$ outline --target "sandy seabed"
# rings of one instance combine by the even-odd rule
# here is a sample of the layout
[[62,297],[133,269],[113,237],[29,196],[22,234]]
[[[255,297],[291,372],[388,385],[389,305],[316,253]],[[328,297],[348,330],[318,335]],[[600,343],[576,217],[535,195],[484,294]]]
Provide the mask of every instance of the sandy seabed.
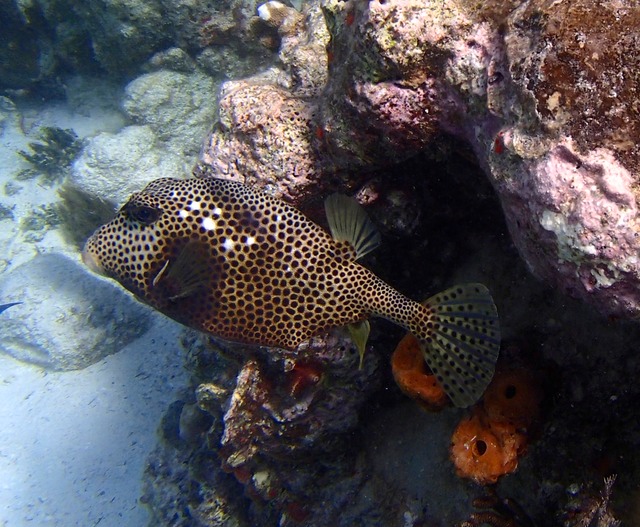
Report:
[[158,316],[151,331],[122,350],[83,370],[67,372],[49,372],[0,355],[0,511],[0,527],[19,527],[24,525],[81,527],[142,526],[148,522],[148,512],[139,502],[145,460],[155,443],[157,429],[163,413],[188,378],[182,367],[184,359],[179,342],[180,326]]

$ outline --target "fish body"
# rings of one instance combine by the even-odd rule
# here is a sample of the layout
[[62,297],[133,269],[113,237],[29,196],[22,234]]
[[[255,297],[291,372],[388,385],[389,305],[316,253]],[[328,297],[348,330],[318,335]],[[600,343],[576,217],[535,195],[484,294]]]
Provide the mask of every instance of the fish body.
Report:
[[335,326],[356,326],[372,316],[384,317],[410,330],[424,345],[425,359],[456,405],[466,406],[475,402],[491,379],[499,347],[499,330],[495,306],[485,287],[479,284],[459,285],[421,304],[405,297],[356,261],[378,244],[378,237],[366,215],[355,204],[336,198],[326,204],[333,236],[287,203],[237,182],[212,178],[180,180],[167,178],[154,181],[142,191],[131,196],[112,221],[98,229],[84,246],[83,259],[92,269],[113,278],[145,302],[179,322],[227,340],[295,350],[302,342]]
[[0,313],[1,313],[7,309],[15,305],[21,304],[21,302],[11,302],[13,303],[9,303],[1,305],[0,306]]

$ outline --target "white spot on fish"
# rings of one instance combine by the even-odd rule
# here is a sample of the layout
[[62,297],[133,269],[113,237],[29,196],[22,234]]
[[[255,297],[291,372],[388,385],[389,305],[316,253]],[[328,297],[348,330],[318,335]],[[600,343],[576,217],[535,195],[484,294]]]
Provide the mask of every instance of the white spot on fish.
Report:
[[200,202],[196,201],[191,201],[187,206],[188,209],[193,211],[194,210],[200,210],[201,206],[200,207]]
[[249,246],[253,245],[256,241],[254,237],[250,236],[248,236],[246,241],[246,245]]
[[212,218],[208,217],[206,217],[205,219],[204,217],[202,224],[203,228],[207,230],[208,231],[214,230],[216,227],[216,223]]
[[183,209],[179,211],[178,215],[183,219],[187,218],[189,216],[189,212],[186,210]]
[[219,207],[217,207],[212,210],[213,215],[214,215],[218,217],[222,214],[222,210]]
[[225,250],[232,250],[234,247],[234,242],[230,239],[226,238],[223,243],[223,246]]

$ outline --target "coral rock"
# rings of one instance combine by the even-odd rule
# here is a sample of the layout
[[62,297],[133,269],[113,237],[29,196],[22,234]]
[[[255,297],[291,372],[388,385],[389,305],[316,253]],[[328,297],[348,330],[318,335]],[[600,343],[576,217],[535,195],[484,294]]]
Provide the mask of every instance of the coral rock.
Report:
[[311,122],[314,116],[314,109],[282,88],[273,85],[238,81],[224,83],[221,93],[219,126],[210,137],[202,158],[208,166],[208,174],[241,180],[248,184],[260,187],[275,195],[295,196],[307,189],[318,176],[317,159],[311,148]]
[[[283,68],[271,70],[244,80],[225,82],[221,89],[218,125],[210,135],[201,157],[203,163],[196,175],[207,177],[211,176],[232,178],[263,188],[274,195],[287,197],[296,202],[309,193],[317,194],[325,160],[318,156],[315,145],[317,141],[317,97],[324,87],[327,77],[327,57],[325,49],[329,37],[318,4],[304,17],[294,9],[275,2],[269,2],[261,7],[261,17],[271,13],[270,23],[277,19],[281,40],[279,55]],[[276,11],[285,17],[274,17]]]
[[255,183],[261,173],[277,194],[298,198],[323,176],[359,169],[381,168],[422,151],[438,133],[447,132],[467,141],[499,194],[515,244],[535,274],[554,285],[591,302],[607,313],[633,317],[640,314],[640,282],[637,192],[637,172],[640,165],[640,128],[635,94],[640,81],[637,35],[640,7],[628,1],[599,3],[594,0],[484,3],[410,0],[346,2],[323,0],[322,7],[331,39],[325,38],[312,6],[305,23],[283,39],[280,52],[283,69],[224,88],[220,128],[213,133],[204,157],[214,174],[239,178],[246,174],[249,183]]
[[[149,329],[151,321],[150,313],[113,285],[89,275],[78,262],[57,254],[47,254],[38,256],[9,273],[5,273],[0,281],[0,294],[2,298],[23,302],[2,314],[3,329],[0,338],[0,351],[20,360],[54,370],[72,370],[85,368],[109,355],[117,352]],[[52,301],[56,308],[52,312]]]

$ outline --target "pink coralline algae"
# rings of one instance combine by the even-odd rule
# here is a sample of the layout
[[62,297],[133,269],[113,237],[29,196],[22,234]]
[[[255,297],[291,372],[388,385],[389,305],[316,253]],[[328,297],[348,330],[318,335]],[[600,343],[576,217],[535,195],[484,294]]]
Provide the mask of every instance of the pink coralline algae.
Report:
[[220,99],[220,119],[216,129],[210,136],[203,157],[208,173],[238,179],[246,183],[261,187],[278,196],[296,196],[318,178],[317,159],[311,147],[312,136],[310,124],[315,110],[302,100],[277,85],[256,83],[244,81],[225,82]]
[[[203,159],[213,167],[213,174],[272,183],[274,192],[296,200],[306,193],[322,191],[326,175],[343,177],[346,171],[381,169],[423,150],[438,133],[449,133],[468,142],[499,195],[514,242],[533,272],[548,282],[598,306],[605,313],[631,317],[640,316],[640,277],[637,193],[640,158],[640,51],[640,6],[630,0],[551,2],[544,0],[491,2],[402,0],[342,1],[324,0],[321,5],[330,37],[314,37],[321,25],[311,14],[300,25],[304,38],[284,35],[281,76],[273,74],[228,84],[223,90],[220,127],[213,133]],[[296,79],[318,78],[317,83],[296,94]],[[317,14],[318,6],[313,3],[308,12]],[[315,75],[300,75],[313,69]]]
[[313,145],[317,140],[317,96],[325,85],[327,77],[327,60],[326,47],[328,35],[320,10],[317,6],[304,16],[294,9],[277,2],[269,2],[259,8],[264,25],[277,28],[280,39],[279,58],[283,69],[274,68],[249,79],[228,82],[223,85],[220,96],[219,121],[208,139],[203,151],[199,174],[235,179],[260,187],[277,196],[298,200],[306,194],[316,192],[318,181],[322,173],[322,164]]

